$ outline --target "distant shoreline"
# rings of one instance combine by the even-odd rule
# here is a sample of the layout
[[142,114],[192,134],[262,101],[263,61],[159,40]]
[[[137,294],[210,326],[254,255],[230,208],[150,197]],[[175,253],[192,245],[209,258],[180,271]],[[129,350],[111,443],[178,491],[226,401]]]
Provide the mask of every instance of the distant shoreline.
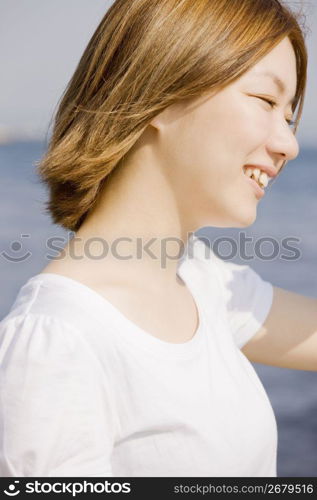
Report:
[[[11,148],[16,146],[37,145],[40,147],[44,148],[44,149],[48,147],[48,139],[44,138],[40,139],[21,139],[15,140],[11,139],[5,142],[1,142],[0,138],[0,148]],[[317,147],[309,146],[300,146],[300,150],[298,158],[294,161],[299,161],[302,154],[313,156],[317,155]]]

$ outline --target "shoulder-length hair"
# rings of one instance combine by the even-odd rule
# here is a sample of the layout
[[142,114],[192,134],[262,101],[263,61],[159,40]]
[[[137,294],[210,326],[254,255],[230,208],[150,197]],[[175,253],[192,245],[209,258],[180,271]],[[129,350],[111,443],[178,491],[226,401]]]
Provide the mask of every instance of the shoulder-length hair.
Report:
[[294,49],[297,63],[297,87],[293,110],[297,112],[295,123],[295,134],[301,116],[306,84],[307,58],[301,12],[294,13],[278,0],[116,0],[105,14],[87,46],[70,81],[61,98],[54,120],[53,130],[46,153],[36,166],[41,182],[49,187],[49,199],[46,203],[46,208],[54,222],[72,231],[77,231],[95,204],[104,182],[140,137],[153,117],[175,102],[201,95],[231,83],[249,69],[288,35]]

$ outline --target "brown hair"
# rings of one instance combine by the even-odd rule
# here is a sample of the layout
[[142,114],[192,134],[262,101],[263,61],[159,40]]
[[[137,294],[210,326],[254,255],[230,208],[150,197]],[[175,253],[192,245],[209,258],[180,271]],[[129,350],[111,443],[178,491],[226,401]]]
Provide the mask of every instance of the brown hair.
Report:
[[110,173],[122,160],[141,135],[153,117],[170,105],[183,99],[192,98],[222,87],[237,79],[284,38],[288,36],[293,46],[297,62],[297,88],[293,111],[299,106],[295,122],[295,133],[301,116],[306,84],[307,58],[303,30],[300,26],[301,13],[294,14],[277,0],[116,0],[104,16],[88,44],[62,97],[55,116],[53,132],[46,153],[37,166],[41,181],[49,186],[50,196],[46,210],[51,214],[53,221],[72,231],[77,231],[88,213],[94,206],[103,183]]

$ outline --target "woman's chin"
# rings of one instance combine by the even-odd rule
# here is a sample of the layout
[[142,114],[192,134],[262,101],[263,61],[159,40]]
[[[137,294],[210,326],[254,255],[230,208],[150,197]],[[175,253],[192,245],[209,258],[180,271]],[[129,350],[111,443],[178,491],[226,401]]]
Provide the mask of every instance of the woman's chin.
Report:
[[238,199],[235,192],[235,199],[231,196],[226,197],[225,203],[213,203],[212,200],[208,200],[205,204],[198,218],[200,223],[195,226],[203,227],[208,226],[228,228],[242,228],[250,226],[256,221],[257,213],[257,201],[254,196],[252,201],[246,197]]
[[241,216],[239,223],[239,226],[236,227],[247,227],[253,224],[256,220],[257,215],[256,210],[252,213],[250,212],[246,214],[242,214],[245,216]]
[[223,227],[242,228],[243,228],[247,227],[251,225],[256,221],[257,213],[256,208],[252,210],[250,207],[248,212],[244,209],[247,208],[244,206],[242,211],[240,205],[239,209],[235,210],[230,219],[225,222],[227,223],[223,225]]

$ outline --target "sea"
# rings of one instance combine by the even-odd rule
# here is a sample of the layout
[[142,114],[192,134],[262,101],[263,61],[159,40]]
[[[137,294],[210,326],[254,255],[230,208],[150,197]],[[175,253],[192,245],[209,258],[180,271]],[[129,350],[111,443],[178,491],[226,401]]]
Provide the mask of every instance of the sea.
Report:
[[[237,263],[250,265],[264,279],[279,287],[304,295],[317,298],[317,149],[301,149],[298,157],[287,165],[272,185],[268,187],[264,197],[258,204],[256,221],[246,228],[225,228],[203,227],[196,231],[197,236],[207,238],[214,252],[220,257]],[[48,193],[36,175],[35,164],[42,157],[46,147],[44,142],[18,142],[0,146],[0,265],[1,292],[0,299],[0,320],[7,314],[21,286],[32,276],[42,270],[56,253],[46,247],[50,237],[57,237],[59,249],[64,246],[70,234],[52,222],[45,208]],[[266,390],[275,413],[278,427],[278,447],[277,476],[282,477],[317,477],[317,372],[273,367],[254,363],[254,367]]]

